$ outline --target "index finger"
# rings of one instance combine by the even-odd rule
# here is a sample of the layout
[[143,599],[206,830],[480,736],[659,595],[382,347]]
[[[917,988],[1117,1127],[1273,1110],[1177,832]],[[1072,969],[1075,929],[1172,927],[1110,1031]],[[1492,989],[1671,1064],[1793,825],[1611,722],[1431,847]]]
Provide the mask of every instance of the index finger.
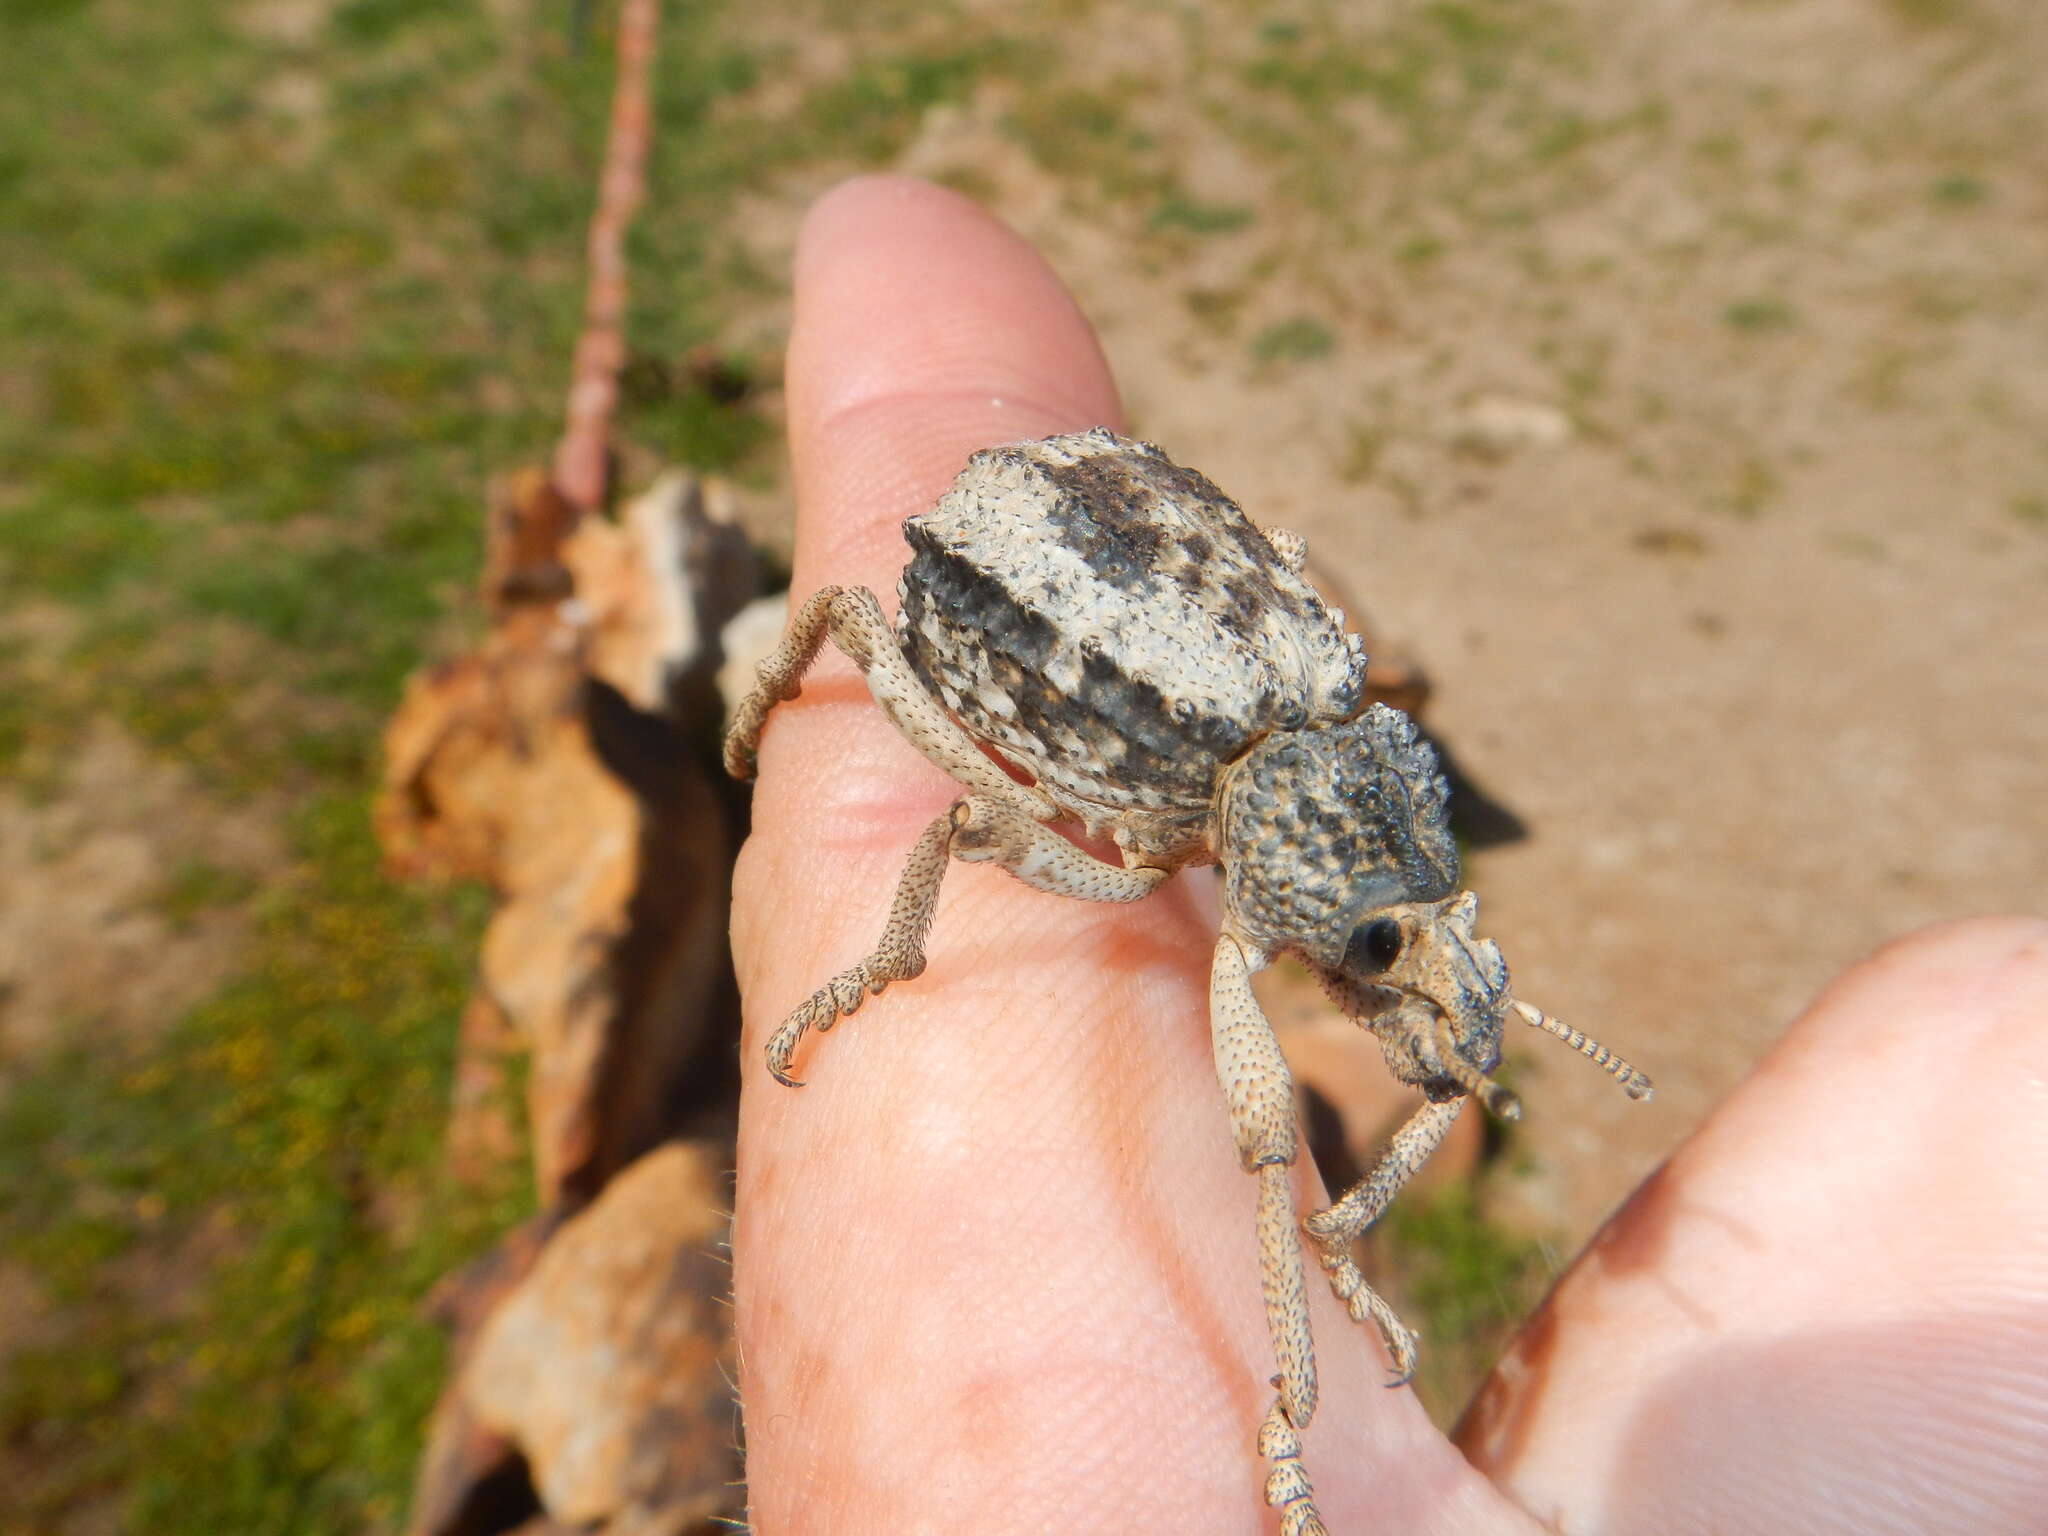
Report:
[[[800,1094],[774,1085],[760,1066],[759,1043],[792,1005],[871,946],[917,831],[959,791],[889,728],[842,660],[826,658],[798,704],[777,710],[763,743],[755,829],[735,890],[735,947],[749,1016],[734,1263],[753,1512],[762,1531],[952,1529],[1259,1529],[1266,1521],[1253,1438],[1274,1368],[1260,1301],[1252,1183],[1239,1171],[1210,1055],[1205,971],[1213,935],[1180,880],[1134,907],[1102,908],[1028,891],[998,871],[956,866],[942,900],[926,975],[898,985],[807,1051]],[[799,512],[796,596],[829,581],[893,589],[903,516],[927,508],[978,447],[1118,421],[1116,398],[1093,335],[1058,281],[1023,241],[953,194],[896,179],[844,186],[812,213],[800,249],[788,383]],[[1323,1472],[1324,1510],[1363,1509],[1389,1519],[1427,1482],[1439,1499],[1461,1465],[1407,1396],[1378,1390],[1372,1347],[1318,1291],[1326,1410],[1308,1440]]]

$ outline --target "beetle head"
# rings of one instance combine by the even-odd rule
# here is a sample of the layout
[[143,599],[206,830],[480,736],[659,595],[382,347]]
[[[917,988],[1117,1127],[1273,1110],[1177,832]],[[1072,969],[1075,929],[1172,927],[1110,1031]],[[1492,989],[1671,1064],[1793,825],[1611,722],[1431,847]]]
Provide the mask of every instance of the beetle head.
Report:
[[1217,851],[1223,867],[1226,922],[1233,932],[1268,952],[1291,950],[1308,961],[1340,1008],[1377,1034],[1393,1074],[1440,1102],[1468,1092],[1503,1119],[1519,1115],[1518,1101],[1489,1076],[1500,1060],[1502,1022],[1510,1011],[1594,1061],[1634,1100],[1651,1097],[1650,1079],[1602,1045],[1511,995],[1508,970],[1496,944],[1475,936],[1476,896],[1458,890],[1458,859],[1447,821],[1448,792],[1431,749],[1399,711],[1376,705],[1354,721],[1268,736],[1229,769],[1219,793]]
[[1227,918],[1237,932],[1270,950],[1291,949],[1307,960],[1345,1011],[1374,1029],[1395,1075],[1441,1100],[1471,1091],[1498,1114],[1514,1115],[1514,1099],[1486,1076],[1499,1061],[1502,1017],[1510,1002],[1508,971],[1496,945],[1473,934],[1477,898],[1457,891],[1458,859],[1447,816],[1448,795],[1433,752],[1402,713],[1377,705],[1354,721],[1268,736],[1231,770],[1219,803],[1219,844]]
[[1469,1092],[1494,1113],[1511,1120],[1520,1112],[1515,1099],[1489,1077],[1500,1060],[1503,1017],[1511,1001],[1507,968],[1496,944],[1473,934],[1478,899],[1468,891],[1442,901],[1395,904],[1365,915],[1353,932],[1342,960],[1334,967],[1315,965],[1326,989],[1347,1015],[1369,1026],[1380,1040],[1390,1069],[1399,1080],[1421,1087],[1430,1099],[1440,1101]]

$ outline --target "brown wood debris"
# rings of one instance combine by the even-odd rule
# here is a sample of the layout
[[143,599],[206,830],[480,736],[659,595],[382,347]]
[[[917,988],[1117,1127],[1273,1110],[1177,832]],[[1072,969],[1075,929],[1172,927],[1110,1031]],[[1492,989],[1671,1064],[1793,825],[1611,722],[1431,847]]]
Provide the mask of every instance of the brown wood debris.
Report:
[[720,1258],[736,1090],[736,1002],[726,941],[728,885],[744,812],[717,770],[719,629],[753,590],[751,555],[729,517],[691,476],[670,474],[612,519],[575,516],[538,470],[510,478],[493,497],[484,592],[491,627],[472,652],[415,676],[386,734],[387,768],[375,820],[390,868],[404,876],[483,879],[498,898],[481,947],[477,989],[462,1018],[448,1151],[455,1174],[474,1183],[529,1144],[542,1216],[444,1288],[437,1305],[456,1331],[456,1368],[436,1413],[412,1528],[421,1536],[485,1536],[537,1517],[619,1536],[694,1531],[705,1512],[735,1508],[732,1396],[716,1366],[727,1345]]

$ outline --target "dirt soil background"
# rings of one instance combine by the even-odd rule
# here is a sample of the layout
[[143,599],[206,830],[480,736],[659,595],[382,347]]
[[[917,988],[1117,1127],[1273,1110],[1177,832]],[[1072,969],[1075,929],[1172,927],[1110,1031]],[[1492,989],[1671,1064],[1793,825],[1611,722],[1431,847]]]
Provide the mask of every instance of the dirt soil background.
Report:
[[[1639,1108],[1562,1052],[1531,1041],[1516,1052],[1530,1107],[1495,1212],[1573,1248],[1845,965],[1911,928],[1975,913],[2045,910],[2048,858],[2048,25],[2028,4],[1780,0],[1775,3],[1309,7],[1252,28],[1195,6],[1066,5],[1022,46],[1057,57],[1056,87],[999,79],[930,112],[896,166],[969,189],[1040,244],[1100,330],[1138,431],[1209,474],[1260,520],[1305,532],[1313,559],[1435,683],[1430,720],[1473,779],[1527,822],[1527,840],[1475,855],[1467,872],[1523,990],[1651,1071],[1659,1095]],[[762,265],[783,272],[808,177],[755,199],[744,228]],[[791,75],[845,68],[853,43],[790,28]],[[996,33],[1011,9],[984,6],[942,24]]]

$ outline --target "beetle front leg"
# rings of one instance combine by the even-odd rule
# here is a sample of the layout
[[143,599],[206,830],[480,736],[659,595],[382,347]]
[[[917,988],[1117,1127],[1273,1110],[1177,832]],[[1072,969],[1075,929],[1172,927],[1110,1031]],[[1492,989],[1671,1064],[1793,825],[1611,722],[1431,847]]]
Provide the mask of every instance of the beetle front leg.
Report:
[[724,741],[724,765],[733,777],[749,781],[755,776],[760,738],[768,715],[776,705],[799,697],[802,679],[828,639],[859,668],[871,694],[889,719],[920,753],[969,790],[1014,807],[1035,820],[1048,820],[1057,814],[1051,799],[1039,790],[1016,782],[989,758],[917,676],[900,647],[875,594],[867,588],[827,586],[793,609],[783,639],[760,665],[755,686],[736,707]]
[[[1266,1501],[1281,1515],[1281,1536],[1328,1536],[1327,1530],[1315,1506],[1311,1481],[1302,1462],[1299,1432],[1289,1420],[1277,1395],[1259,1429],[1258,1446],[1261,1456],[1273,1464],[1265,1488]],[[1281,1385],[1278,1376],[1272,1384]]]
[[925,949],[948,859],[994,863],[1033,888],[1085,900],[1119,903],[1143,899],[1169,877],[1165,869],[1116,866],[1089,855],[1012,805],[975,794],[956,803],[924,829],[903,871],[883,934],[870,956],[829,980],[782,1022],[766,1045],[769,1072],[787,1086],[801,1086],[789,1073],[796,1050],[806,1032],[827,1032],[841,1016],[857,1011],[869,995],[881,993],[891,982],[919,977],[926,967]]
[[1259,1179],[1257,1224],[1262,1286],[1269,1329],[1279,1368],[1278,1402],[1259,1433],[1261,1452],[1274,1464],[1266,1488],[1267,1501],[1282,1511],[1283,1531],[1294,1536],[1321,1530],[1295,1432],[1307,1426],[1316,1411],[1317,1383],[1303,1264],[1290,1176],[1298,1145],[1292,1080],[1277,1040],[1253,994],[1249,978],[1271,957],[1226,932],[1215,947],[1211,981],[1212,1040],[1219,1080],[1224,1091],[1241,1165]]
[[1303,1225],[1317,1242],[1319,1261],[1334,1290],[1356,1322],[1376,1324],[1392,1358],[1394,1374],[1389,1386],[1401,1386],[1415,1374],[1417,1338],[1362,1276],[1351,1254],[1351,1244],[1382,1215],[1400,1188],[1419,1170],[1441,1143],[1466,1101],[1462,1096],[1440,1103],[1426,1103],[1399,1129],[1379,1163],[1332,1206],[1307,1218]]

